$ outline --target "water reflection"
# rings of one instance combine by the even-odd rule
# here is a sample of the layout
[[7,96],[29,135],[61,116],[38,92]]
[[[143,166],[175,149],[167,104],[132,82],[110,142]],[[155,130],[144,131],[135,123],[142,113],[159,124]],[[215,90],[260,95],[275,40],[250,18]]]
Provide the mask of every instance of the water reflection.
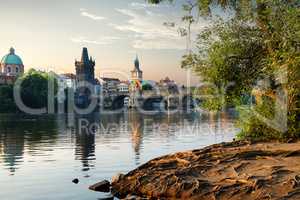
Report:
[[[14,193],[9,191],[6,181],[12,181],[19,184],[17,188],[23,188],[23,185],[30,184],[27,188],[20,191],[29,195],[27,199],[42,199],[45,194],[51,199],[71,199],[85,199],[91,194],[84,190],[78,190],[70,188],[70,181],[65,181],[63,177],[70,179],[79,176],[90,179],[90,183],[109,178],[119,172],[125,172],[134,168],[152,158],[177,151],[199,148],[215,143],[231,140],[237,130],[233,128],[233,116],[226,113],[213,114],[185,113],[170,115],[165,114],[151,115],[145,115],[133,111],[116,114],[106,115],[95,114],[86,116],[72,116],[64,115],[42,116],[0,115],[0,187],[5,189],[5,196],[14,197]],[[66,187],[71,192],[53,193],[49,194],[48,189],[59,190],[57,184],[60,184],[62,189]],[[38,189],[41,181],[48,187],[45,191]],[[35,174],[35,170],[41,170],[40,174]],[[88,183],[85,183],[84,189],[88,187]],[[64,194],[64,198],[56,196]]]
[[13,133],[9,133],[6,131],[0,135],[0,144],[1,154],[3,157],[3,161],[6,168],[10,171],[11,175],[13,175],[16,170],[23,160],[25,142],[24,137],[18,137],[17,133],[11,132]]
[[0,146],[1,152],[0,157],[6,169],[8,169],[11,173],[11,175],[14,175],[15,171],[19,168],[22,163],[24,159],[24,152],[26,146],[27,153],[32,156],[39,155],[43,155],[43,149],[40,148],[43,143],[51,144],[55,144],[57,136],[57,122],[55,121],[56,117],[48,116],[46,118],[21,115],[0,115]]
[[79,131],[80,127],[80,120],[84,119],[90,123],[99,123],[100,119],[98,115],[90,115],[88,116],[74,116],[76,117],[75,124],[76,129],[75,134],[75,160],[80,160],[82,163],[82,171],[89,171],[92,167],[93,169],[94,165],[93,161],[96,159],[95,154],[95,147],[96,149],[95,140],[95,134],[85,129]]
[[132,145],[135,153],[135,161],[136,165],[140,165],[140,153],[142,145],[143,138],[143,134],[144,126],[143,119],[141,115],[137,113],[130,112],[128,116],[128,122],[131,126],[131,130],[130,132]]

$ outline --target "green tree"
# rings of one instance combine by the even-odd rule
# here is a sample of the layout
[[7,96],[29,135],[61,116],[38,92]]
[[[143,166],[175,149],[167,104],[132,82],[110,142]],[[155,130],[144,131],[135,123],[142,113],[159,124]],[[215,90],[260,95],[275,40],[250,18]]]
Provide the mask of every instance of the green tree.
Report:
[[13,91],[13,86],[9,85],[0,85],[0,113],[7,113],[16,112],[17,110],[17,108],[14,102]]
[[[193,68],[198,75],[205,81],[213,85],[222,98],[214,97],[207,100],[206,105],[208,108],[219,109],[224,105],[236,105],[240,104],[243,94],[250,94],[257,81],[263,77],[267,77],[270,81],[270,86],[267,91],[261,91],[263,94],[263,98],[254,109],[246,114],[247,118],[240,123],[241,131],[240,137],[245,138],[276,139],[299,138],[300,134],[299,122],[300,116],[299,112],[300,76],[300,24],[299,20],[300,14],[300,2],[287,0],[220,0],[216,1],[210,0],[191,0],[184,4],[183,9],[188,12],[182,19],[188,23],[186,32],[189,34],[191,24],[195,23],[194,18],[200,15],[207,16],[213,14],[210,9],[216,3],[220,5],[225,9],[231,9],[237,11],[233,20],[225,23],[220,22],[200,33],[197,42],[197,50],[189,53],[183,57],[182,66]],[[274,114],[276,106],[274,96],[277,91],[283,96],[288,95],[287,106],[288,130],[283,131],[279,131],[267,126],[254,115],[250,115],[255,111],[271,119]],[[160,3],[164,1],[174,2],[171,0],[146,0],[151,3]],[[204,91],[209,94],[217,91],[214,89],[206,88]],[[279,102],[279,108],[284,112],[284,103]],[[281,76],[286,73],[286,80],[282,80],[285,76]],[[198,11],[195,17],[194,10]]]
[[[21,82],[21,97],[25,105],[31,108],[40,108],[47,107],[48,101],[48,82],[52,80],[55,80],[54,76],[50,73],[42,72],[31,69],[25,74],[17,80]],[[57,81],[54,81],[55,87],[54,85],[55,92],[54,90],[54,94],[56,94],[58,86]]]

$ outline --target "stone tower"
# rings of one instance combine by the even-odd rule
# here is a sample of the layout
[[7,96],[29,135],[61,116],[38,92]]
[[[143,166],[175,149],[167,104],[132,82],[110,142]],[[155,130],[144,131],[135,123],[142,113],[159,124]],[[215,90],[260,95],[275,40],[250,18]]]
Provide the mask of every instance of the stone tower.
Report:
[[92,58],[91,56],[89,59],[87,48],[83,48],[82,53],[81,60],[79,61],[75,61],[76,71],[76,82],[77,84],[81,82],[87,82],[91,84],[95,84],[95,62]]

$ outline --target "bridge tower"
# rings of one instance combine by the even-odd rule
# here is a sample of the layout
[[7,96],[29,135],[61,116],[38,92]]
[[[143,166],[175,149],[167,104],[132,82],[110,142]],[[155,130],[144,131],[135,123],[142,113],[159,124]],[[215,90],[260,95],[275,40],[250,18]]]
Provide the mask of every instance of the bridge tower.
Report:
[[138,56],[136,56],[136,58],[134,61],[134,68],[131,72],[130,97],[130,107],[137,107],[140,99],[141,99],[142,87],[143,76],[143,72],[140,68],[140,64]]

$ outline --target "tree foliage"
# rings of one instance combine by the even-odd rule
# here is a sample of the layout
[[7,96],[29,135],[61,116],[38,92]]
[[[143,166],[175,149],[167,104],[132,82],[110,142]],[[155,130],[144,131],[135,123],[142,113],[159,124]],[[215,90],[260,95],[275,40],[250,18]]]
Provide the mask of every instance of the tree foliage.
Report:
[[[48,83],[50,80],[54,80],[54,76],[50,73],[43,72],[34,70],[35,69],[32,69],[17,80],[21,82],[21,97],[25,105],[31,108],[42,108],[47,107],[48,101]],[[57,89],[58,85],[56,81],[53,83],[55,84],[54,89],[54,94],[56,94]]]
[[17,110],[17,108],[14,101],[13,92],[13,86],[9,85],[0,85],[0,113],[7,113],[16,112]]
[[[243,138],[247,137],[265,139],[275,139],[300,138],[300,102],[300,21],[300,2],[287,0],[196,0],[188,0],[183,6],[184,10],[188,11],[188,17],[192,13],[190,9],[198,9],[197,15],[211,15],[211,8],[216,5],[220,5],[225,9],[230,9],[235,10],[235,15],[234,19],[228,22],[219,22],[199,34],[197,41],[197,50],[189,53],[183,57],[182,66],[191,68],[201,77],[203,81],[207,82],[213,86],[212,88],[208,87],[202,88],[202,92],[209,94],[219,93],[222,99],[215,96],[206,100],[206,107],[214,109],[219,109],[226,105],[239,105],[243,96],[251,93],[257,82],[261,79],[267,79],[269,84],[267,89],[259,88],[263,100],[257,103],[253,110],[246,114],[246,120],[242,119],[240,124],[241,130],[240,136]],[[268,126],[251,113],[257,112],[268,118],[273,118],[275,112],[281,111],[287,114],[287,130],[281,131]],[[147,0],[151,3],[160,3],[168,0]],[[283,96],[287,96],[286,103],[284,99]],[[280,96],[278,99],[276,95]]]

